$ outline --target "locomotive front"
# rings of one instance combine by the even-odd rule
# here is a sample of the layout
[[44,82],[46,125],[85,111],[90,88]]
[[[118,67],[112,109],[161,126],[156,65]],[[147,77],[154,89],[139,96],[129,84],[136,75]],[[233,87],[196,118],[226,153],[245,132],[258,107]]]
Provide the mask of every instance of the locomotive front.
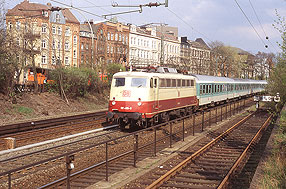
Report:
[[142,126],[146,118],[146,113],[151,112],[150,106],[152,106],[149,99],[150,95],[150,86],[149,88],[150,80],[148,74],[144,73],[136,72],[119,72],[114,75],[112,81],[110,93],[108,113],[107,114],[108,121],[116,121],[120,126],[122,130],[128,124],[132,127],[136,125],[138,126]]

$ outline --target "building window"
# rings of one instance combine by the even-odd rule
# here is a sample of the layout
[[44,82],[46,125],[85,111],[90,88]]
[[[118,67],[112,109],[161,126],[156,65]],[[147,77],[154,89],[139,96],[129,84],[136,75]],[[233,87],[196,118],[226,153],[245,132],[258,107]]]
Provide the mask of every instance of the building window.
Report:
[[16,23],[16,29],[19,30],[20,30],[20,22],[18,20]]
[[119,41],[121,41],[121,34],[119,34]]
[[65,50],[68,51],[69,49],[69,42],[67,40],[65,43]]
[[61,35],[62,33],[62,28],[60,27],[58,27],[58,35]]
[[109,53],[109,49],[110,49],[109,45],[107,45],[107,53]]
[[110,33],[108,31],[107,38],[109,41],[110,39]]
[[116,32],[115,37],[115,41],[119,40],[118,39],[118,34]]
[[46,33],[47,31],[47,25],[46,24],[42,24],[42,33]]
[[54,55],[52,57],[52,64],[55,65],[56,63],[56,59]]
[[54,39],[52,42],[52,49],[55,49],[56,48],[55,41]]
[[73,53],[73,57],[76,58],[77,56],[76,50],[74,50]]
[[47,56],[43,55],[42,56],[42,64],[47,64]]
[[56,14],[56,22],[60,22],[60,15],[58,14]]
[[20,46],[20,38],[17,38],[16,41],[16,45],[19,46]]
[[8,22],[8,29],[11,30],[12,28],[12,23],[10,22]]
[[66,28],[65,31],[65,36],[70,36],[70,28]]
[[82,51],[84,48],[84,44],[82,42],[81,47]]
[[52,26],[52,34],[56,34],[56,27],[54,26]]
[[58,45],[58,49],[61,49],[61,42],[59,40]]
[[46,10],[42,10],[42,14],[44,17],[48,17],[48,12]]
[[66,56],[65,59],[65,65],[69,65],[69,57]]
[[111,47],[110,49],[111,55],[113,52],[113,47]]
[[46,49],[46,40],[44,38],[42,41],[42,48],[45,49]]
[[75,36],[73,37],[74,45],[78,44],[77,43],[77,36]]
[[111,33],[111,40],[114,40],[114,35],[115,34]]

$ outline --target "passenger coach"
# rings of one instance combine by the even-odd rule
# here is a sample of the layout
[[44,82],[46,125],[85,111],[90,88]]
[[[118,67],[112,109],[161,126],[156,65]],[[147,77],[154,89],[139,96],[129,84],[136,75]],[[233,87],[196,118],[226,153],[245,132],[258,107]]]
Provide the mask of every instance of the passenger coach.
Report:
[[198,99],[200,106],[211,104],[215,104],[226,101],[230,99],[237,98],[244,96],[249,96],[249,95],[263,91],[267,82],[264,80],[237,79],[223,77],[219,77],[203,75],[193,75],[196,79],[196,95]]

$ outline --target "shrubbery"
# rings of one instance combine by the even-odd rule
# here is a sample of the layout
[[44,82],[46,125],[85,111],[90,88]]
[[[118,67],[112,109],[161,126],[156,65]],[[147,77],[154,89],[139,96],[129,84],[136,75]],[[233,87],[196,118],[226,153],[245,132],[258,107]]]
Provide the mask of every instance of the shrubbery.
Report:
[[48,84],[48,90],[56,91],[60,93],[61,95],[64,90],[66,96],[71,97],[82,97],[86,95],[88,93],[102,93],[102,92],[108,85],[108,83],[104,83],[100,80],[96,71],[88,68],[58,68],[49,73],[51,74],[51,78],[54,82],[52,84]]

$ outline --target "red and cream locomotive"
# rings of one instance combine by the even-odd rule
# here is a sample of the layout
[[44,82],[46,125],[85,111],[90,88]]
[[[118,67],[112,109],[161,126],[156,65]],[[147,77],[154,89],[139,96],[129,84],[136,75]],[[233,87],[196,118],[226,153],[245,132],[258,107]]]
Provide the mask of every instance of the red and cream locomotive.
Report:
[[143,128],[158,122],[168,121],[172,116],[185,115],[189,112],[191,112],[194,107],[198,106],[198,102],[196,96],[195,79],[193,76],[180,74],[176,73],[176,71],[169,68],[161,68],[161,73],[139,72],[122,72],[116,73],[113,77],[111,87],[109,105],[109,111],[107,114],[108,121],[116,121],[120,126],[122,130],[125,126],[130,125],[130,127],[138,126]]

